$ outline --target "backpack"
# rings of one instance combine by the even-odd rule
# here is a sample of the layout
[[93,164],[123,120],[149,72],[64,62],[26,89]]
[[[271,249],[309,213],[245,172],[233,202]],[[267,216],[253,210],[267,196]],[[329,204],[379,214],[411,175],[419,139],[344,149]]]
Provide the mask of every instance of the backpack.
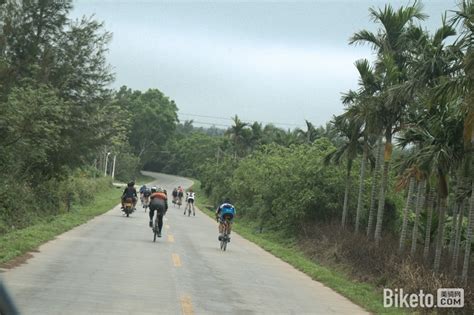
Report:
[[127,187],[124,193],[124,197],[129,198],[134,198],[136,193],[136,192],[135,188],[131,187]]

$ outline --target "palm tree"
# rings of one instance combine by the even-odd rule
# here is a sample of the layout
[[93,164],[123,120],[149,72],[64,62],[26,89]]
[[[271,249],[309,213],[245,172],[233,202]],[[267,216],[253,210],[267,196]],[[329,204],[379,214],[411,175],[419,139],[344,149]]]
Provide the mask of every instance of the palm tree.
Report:
[[409,46],[412,41],[410,37],[410,23],[416,19],[422,20],[427,16],[422,13],[422,7],[418,2],[413,5],[406,7],[402,7],[396,12],[390,5],[386,5],[383,10],[370,9],[370,15],[373,21],[380,24],[382,26],[376,34],[365,30],[355,33],[350,40],[350,44],[370,44],[378,54],[378,62],[376,71],[383,74],[382,97],[380,106],[383,113],[381,117],[384,125],[385,146],[384,165],[380,190],[375,233],[375,239],[377,246],[381,239],[381,236],[386,188],[388,175],[392,154],[392,136],[397,131],[406,102],[404,98],[396,97],[390,94],[390,87],[400,83],[407,79],[405,71],[407,59],[405,52],[409,49]]
[[348,212],[349,194],[351,186],[351,172],[354,160],[362,150],[362,146],[360,142],[361,132],[361,125],[355,120],[349,120],[343,115],[335,117],[333,122],[340,134],[346,141],[341,147],[337,148],[328,154],[324,159],[325,165],[333,162],[338,165],[344,158],[346,161],[346,183],[342,219],[342,227],[345,227]]
[[403,253],[406,240],[407,233],[408,219],[408,214],[413,205],[414,197],[415,177],[413,176],[409,176],[409,180],[407,198],[404,210],[403,211],[402,230],[401,228],[399,247],[399,253]]
[[[426,114],[427,118],[423,120],[424,124],[420,124],[413,126],[410,130],[411,137],[417,139],[422,144],[420,149],[416,151],[413,157],[414,161],[420,168],[436,176],[439,198],[439,221],[434,267],[435,272],[439,270],[441,255],[444,244],[444,227],[448,193],[448,177],[453,167],[459,164],[463,156],[463,148],[457,137],[462,133],[462,127],[459,110],[453,105],[432,107]],[[407,141],[402,136],[401,142]]]
[[361,162],[359,189],[355,226],[355,232],[358,233],[363,204],[364,186],[366,163],[369,158],[370,142],[371,138],[380,132],[380,127],[376,115],[375,107],[373,102],[375,93],[381,88],[373,69],[370,65],[369,61],[365,59],[355,61],[355,65],[359,73],[359,88],[358,92],[350,91],[342,97],[343,104],[349,105],[344,115],[350,120],[356,120],[363,128],[363,154]]
[[317,130],[312,123],[307,120],[305,120],[306,126],[306,131],[298,128],[297,131],[301,138],[304,143],[313,143],[318,137],[319,139],[319,135]]
[[464,216],[464,210],[468,204],[467,200],[469,199],[465,198],[461,203],[460,209],[459,213],[456,227],[455,240],[453,252],[452,257],[451,268],[454,275],[458,274],[457,273],[458,265],[459,253],[461,238],[462,228]]
[[261,123],[255,122],[250,126],[251,132],[250,138],[249,140],[250,144],[250,148],[253,150],[261,144],[262,144],[263,138],[263,128]]
[[233,122],[233,125],[228,129],[227,133],[230,137],[233,142],[234,146],[234,157],[237,158],[238,156],[242,156],[244,150],[243,145],[245,135],[245,131],[248,124],[241,121],[237,115],[236,115],[232,118]]
[[445,89],[440,89],[441,94],[447,90],[451,96],[462,99],[462,105],[460,109],[464,117],[464,132],[465,150],[472,152],[465,158],[470,159],[470,167],[471,193],[468,219],[469,217],[468,228],[466,238],[466,245],[462,275],[462,279],[466,284],[470,259],[470,253],[474,230],[474,182],[473,178],[474,166],[474,89],[474,0],[466,0],[460,3],[459,8],[452,21],[454,25],[460,25],[461,34],[456,44],[457,47],[462,54],[462,58],[459,58],[458,64],[454,67],[454,71],[459,70],[456,75],[451,77],[447,82]]
[[412,231],[412,244],[410,253],[413,257],[416,253],[416,249],[418,240],[418,229],[421,211],[421,210],[425,203],[427,180],[427,179],[423,177],[420,182],[417,188],[418,189],[416,203],[416,207],[415,218]]
[[285,147],[289,147],[292,145],[299,143],[299,134],[295,131],[288,130],[286,131],[280,129],[276,134],[275,141],[278,144]]
[[436,196],[436,192],[434,187],[432,186],[430,189],[427,200],[427,204],[426,209],[427,215],[425,233],[425,239],[424,244],[423,257],[424,261],[427,261],[429,256],[429,252],[431,239],[431,230],[432,222],[433,210]]

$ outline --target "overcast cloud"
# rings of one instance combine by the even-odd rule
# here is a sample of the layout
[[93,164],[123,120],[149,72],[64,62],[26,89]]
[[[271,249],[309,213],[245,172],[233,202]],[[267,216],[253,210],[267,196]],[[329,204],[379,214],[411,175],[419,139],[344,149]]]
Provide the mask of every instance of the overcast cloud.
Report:
[[[236,114],[245,120],[277,123],[279,127],[293,128],[297,125],[302,126],[306,118],[317,125],[324,124],[343,109],[340,99],[341,93],[357,86],[357,73],[353,65],[354,61],[360,58],[372,58],[368,47],[349,46],[346,41],[355,32],[361,29],[376,30],[368,17],[368,7],[381,6],[388,2],[395,6],[408,3],[404,1],[296,1],[280,2],[258,1],[105,1],[75,0],[74,16],[95,14],[97,19],[105,22],[105,28],[113,33],[113,39],[110,45],[109,60],[116,74],[115,88],[126,85],[134,89],[158,88],[177,102],[181,120],[190,119],[208,124],[231,124],[227,120],[194,116],[189,115],[214,116],[228,118]],[[431,17],[423,24],[429,29],[435,29],[440,23],[442,13],[446,10],[455,8],[455,1],[424,1],[425,11]]]

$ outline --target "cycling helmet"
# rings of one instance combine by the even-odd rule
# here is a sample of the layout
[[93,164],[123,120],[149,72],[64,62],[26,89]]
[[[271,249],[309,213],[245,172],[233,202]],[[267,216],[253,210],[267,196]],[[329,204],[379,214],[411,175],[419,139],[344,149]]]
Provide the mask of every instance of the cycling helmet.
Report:
[[157,188],[157,192],[164,192],[164,189],[162,187],[158,187],[160,188]]
[[153,193],[157,191],[157,189],[154,185],[151,189],[152,194]]
[[224,203],[226,203],[230,204],[231,203],[230,198],[226,197],[225,199],[224,197]]
[[127,184],[129,188],[130,187],[132,187],[136,184],[134,183],[136,182],[132,181]]

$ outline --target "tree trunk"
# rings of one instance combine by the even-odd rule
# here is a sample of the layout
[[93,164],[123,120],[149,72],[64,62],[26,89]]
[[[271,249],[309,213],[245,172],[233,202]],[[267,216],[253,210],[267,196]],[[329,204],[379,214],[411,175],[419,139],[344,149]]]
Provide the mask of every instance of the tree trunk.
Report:
[[367,237],[371,238],[373,231],[373,226],[375,210],[377,190],[379,178],[381,162],[381,157],[383,153],[382,137],[379,137],[377,144],[375,155],[376,155],[376,159],[375,168],[373,171],[373,177],[371,191],[371,197],[369,213],[367,231]]
[[347,163],[346,185],[345,191],[344,202],[342,217],[342,225],[343,229],[345,227],[346,219],[347,219],[348,207],[349,193],[351,185],[351,176],[352,160],[348,160]]
[[453,253],[454,249],[456,233],[457,222],[458,218],[458,214],[460,211],[461,204],[460,203],[456,203],[453,207],[452,221],[450,233],[449,252],[449,257],[452,258]]
[[440,211],[439,213],[438,232],[436,250],[435,254],[434,267],[434,271],[437,272],[439,271],[441,256],[444,243],[444,234],[445,218],[445,214],[447,206],[447,201],[446,197],[440,199]]
[[[434,202],[436,193],[434,188],[431,188],[430,192],[429,193],[429,199],[428,199],[426,211],[427,211],[427,221],[425,235],[424,250],[423,257],[425,261],[428,259],[430,247],[431,235],[432,216],[433,214]],[[439,210],[439,199],[436,205],[437,210]]]
[[368,156],[368,145],[367,140],[365,140],[364,147],[363,158],[362,156],[360,175],[359,189],[357,207],[356,216],[355,229],[355,233],[359,233],[359,223],[361,215],[363,204],[364,187],[365,179],[365,173],[366,163]]
[[474,180],[472,176],[474,172],[474,128],[471,124],[471,139],[470,148],[473,153],[471,153],[471,167],[470,171],[471,177],[471,195],[469,208],[468,223],[468,227],[466,235],[466,247],[464,260],[462,274],[462,281],[466,284],[467,282],[469,265],[470,263],[470,254],[472,238],[472,235],[474,231]]
[[410,253],[413,257],[416,254],[416,250],[418,238],[418,228],[421,209],[424,205],[425,204],[426,184],[426,179],[422,179],[422,180],[418,186],[417,198],[416,205],[416,211],[414,224],[412,234],[412,244]]
[[472,239],[472,237],[474,229],[474,179],[472,182],[472,192],[473,192],[470,199],[468,226],[466,236],[466,246],[463,266],[462,275],[462,279],[463,283],[467,283],[468,272],[470,261],[470,254]]
[[403,220],[399,246],[399,253],[402,253],[404,250],[406,239],[407,234],[407,230],[408,214],[410,209],[412,209],[413,194],[414,190],[415,182],[415,178],[411,177],[409,181],[408,191],[406,203],[403,213]]
[[374,234],[376,246],[380,245],[381,238],[383,219],[384,210],[385,206],[385,196],[387,187],[391,156],[392,152],[392,148],[391,137],[387,137],[385,146],[384,157],[384,166],[383,170],[378,203],[377,219],[376,223],[375,236]]
[[469,199],[464,199],[461,204],[456,227],[455,240],[452,259],[451,268],[454,275],[456,275],[457,274],[458,266],[459,253],[461,236],[462,232],[462,227],[464,216],[464,210],[467,205],[468,205],[467,200]]

